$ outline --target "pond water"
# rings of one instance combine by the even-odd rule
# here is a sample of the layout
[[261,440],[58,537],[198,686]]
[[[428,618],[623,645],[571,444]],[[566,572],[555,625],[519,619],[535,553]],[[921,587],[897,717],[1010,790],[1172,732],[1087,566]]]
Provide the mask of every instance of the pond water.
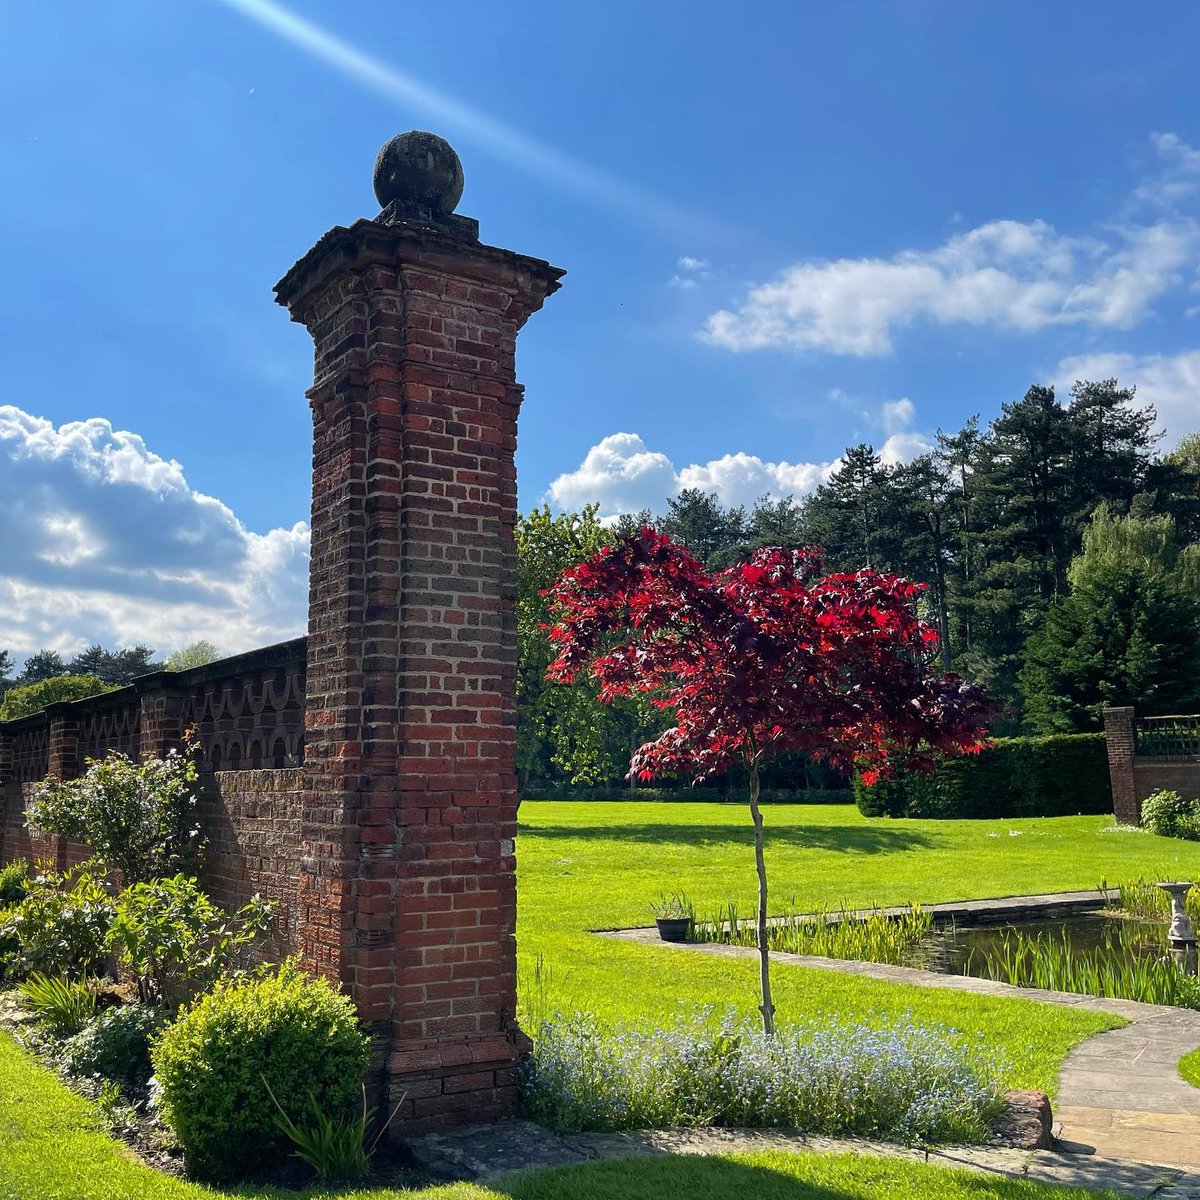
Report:
[[1108,912],[1096,912],[1066,918],[1022,921],[996,926],[942,928],[922,942],[911,965],[947,974],[968,975],[983,978],[1003,978],[997,967],[1021,934],[1021,940],[1030,939],[1100,961],[1127,961],[1132,956],[1149,959],[1160,959],[1167,953],[1167,927],[1165,923],[1143,921]]

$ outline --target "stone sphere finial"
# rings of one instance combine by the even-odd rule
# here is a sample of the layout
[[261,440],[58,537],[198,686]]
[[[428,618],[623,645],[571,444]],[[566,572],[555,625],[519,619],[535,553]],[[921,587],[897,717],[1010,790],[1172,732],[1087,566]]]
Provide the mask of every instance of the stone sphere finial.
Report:
[[459,157],[447,141],[431,132],[412,130],[393,137],[381,149],[375,162],[373,179],[375,195],[383,208],[394,202],[401,208],[413,206],[439,213],[451,213],[461,198],[464,186],[464,175]]

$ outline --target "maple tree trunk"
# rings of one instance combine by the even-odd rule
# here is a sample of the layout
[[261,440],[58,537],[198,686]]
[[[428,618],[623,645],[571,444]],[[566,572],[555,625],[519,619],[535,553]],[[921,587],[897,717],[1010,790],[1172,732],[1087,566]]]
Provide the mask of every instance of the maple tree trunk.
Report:
[[768,892],[764,853],[763,822],[759,802],[760,783],[757,763],[752,763],[749,768],[750,809],[755,831],[755,851],[758,886],[757,936],[760,960],[760,976],[762,1003],[760,1009],[762,1015],[764,1031],[768,1036],[773,1034],[775,1009],[772,1000],[769,971],[769,961],[767,911]]

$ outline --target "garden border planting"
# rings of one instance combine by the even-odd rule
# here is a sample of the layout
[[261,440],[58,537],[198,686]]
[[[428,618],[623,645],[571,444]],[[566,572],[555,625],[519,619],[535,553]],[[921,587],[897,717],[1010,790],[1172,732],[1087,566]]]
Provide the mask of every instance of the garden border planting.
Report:
[[[913,968],[772,952],[772,958],[782,965],[821,969],[923,987],[966,991],[980,995],[1028,999],[1047,1004],[1108,1013],[1124,1018],[1129,1024],[1088,1039],[1069,1053],[1060,1076],[1057,1098],[1058,1138],[1064,1147],[1130,1161],[1200,1170],[1200,1092],[1181,1079],[1176,1066],[1184,1054],[1200,1047],[1200,1013],[1139,1002],[1025,988],[969,976],[946,975]],[[600,934],[672,949],[729,957],[756,957],[755,948],[715,943],[657,943],[649,930],[624,930]]]

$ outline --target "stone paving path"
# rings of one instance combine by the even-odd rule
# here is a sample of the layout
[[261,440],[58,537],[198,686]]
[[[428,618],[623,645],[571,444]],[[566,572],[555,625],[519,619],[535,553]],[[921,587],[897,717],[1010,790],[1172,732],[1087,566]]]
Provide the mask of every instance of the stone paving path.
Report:
[[1107,1189],[1138,1200],[1200,1200],[1200,1174],[1089,1155],[977,1147],[946,1148],[928,1153],[891,1144],[852,1139],[814,1137],[771,1131],[724,1129],[675,1129],[607,1134],[558,1135],[531,1122],[519,1121],[415,1138],[408,1145],[421,1166],[441,1178],[486,1181],[513,1169],[571,1165],[594,1160],[642,1155],[683,1154],[721,1154],[766,1150],[836,1152],[924,1161],[941,1166],[1080,1188]]
[[[1200,1196],[1200,1092],[1179,1078],[1176,1064],[1185,1053],[1200,1046],[1200,1012],[1128,1001],[1017,987],[993,981],[869,963],[776,953],[771,957],[780,963],[825,969],[901,983],[1025,999],[1111,1013],[1126,1018],[1131,1024],[1090,1038],[1070,1053],[1063,1066],[1055,1109],[1055,1132],[1066,1154],[1035,1153],[1029,1173],[1051,1170],[1055,1179],[1068,1169],[1079,1170],[1088,1157],[1115,1166],[1162,1168],[1181,1190],[1139,1193],[1167,1196]],[[697,943],[671,944],[661,942],[654,930],[618,930],[604,935],[680,950],[738,957],[756,957],[756,948]],[[1137,1178],[1128,1194],[1135,1194],[1147,1176],[1135,1170]]]

